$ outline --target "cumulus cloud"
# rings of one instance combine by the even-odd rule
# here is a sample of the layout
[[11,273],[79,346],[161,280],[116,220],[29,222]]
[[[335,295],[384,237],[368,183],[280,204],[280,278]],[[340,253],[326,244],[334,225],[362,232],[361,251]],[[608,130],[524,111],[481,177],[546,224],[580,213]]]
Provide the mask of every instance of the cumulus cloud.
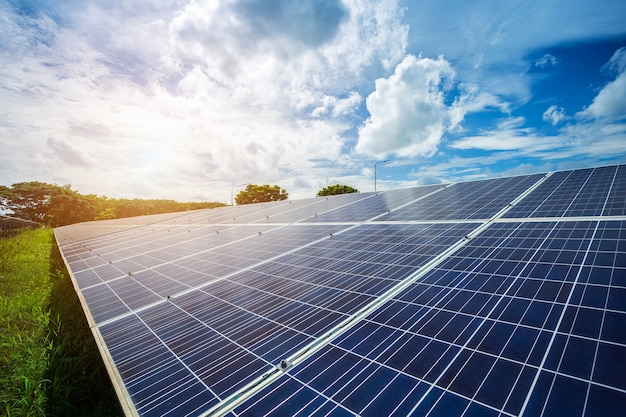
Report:
[[624,117],[626,113],[626,48],[620,48],[614,54],[607,64],[602,69],[617,73],[616,79],[610,82],[602,88],[591,104],[577,115],[582,118]]
[[339,30],[339,26],[348,14],[340,0],[303,1],[281,0],[252,0],[233,4],[233,11],[242,18],[243,27],[256,37],[276,37],[281,38],[286,37],[296,40],[304,46],[309,47],[317,47],[333,39]]
[[[244,181],[292,181],[287,179],[325,176],[352,163],[343,133],[353,127],[354,114],[364,99],[360,92],[370,79],[393,67],[404,56],[408,29],[401,21],[403,10],[395,0],[385,2],[356,0],[248,1],[199,0],[182,4],[176,0],[167,0],[147,6],[144,0],[132,0],[114,5],[84,4],[69,9],[62,1],[24,15],[0,5],[0,61],[3,68],[0,141],[13,153],[0,156],[0,171],[5,181],[20,181],[17,159],[39,158],[29,175],[53,182],[70,182],[82,191],[115,196],[145,196],[151,192],[182,199],[199,194],[198,188],[230,192],[230,185]],[[47,16],[49,9],[59,10],[59,20]],[[56,171],[49,161],[61,162],[65,169]],[[298,190],[288,190],[297,199]]]
[[410,157],[420,155],[431,155],[435,152],[444,132],[449,124],[449,109],[444,100],[446,90],[450,88],[454,73],[449,63],[442,57],[435,59],[425,58],[408,55],[395,69],[394,73],[389,77],[376,80],[376,90],[367,97],[366,102],[370,116],[359,130],[359,139],[355,149],[359,153],[382,158],[392,154],[404,157]]
[[[244,89],[252,91],[255,95],[290,105],[305,102],[301,93],[336,92],[343,93],[364,81],[363,75],[369,68],[386,67],[396,64],[404,54],[408,28],[401,23],[401,12],[397,1],[383,2],[326,0],[322,2],[310,0],[294,2],[283,1],[256,0],[243,2],[206,1],[188,3],[169,24],[169,31],[171,51],[165,65],[180,77],[185,77],[190,68],[200,68],[215,85],[237,93]],[[309,94],[315,100],[322,99],[325,95]],[[258,91],[253,90],[258,84],[264,87]],[[296,98],[286,100],[290,95]]]
[[[438,156],[427,161],[433,164],[445,152],[440,143],[447,134],[461,136],[467,114],[490,109],[471,121],[491,120],[495,109],[507,115],[530,95],[528,65],[519,52],[559,43],[561,31],[553,31],[554,16],[539,16],[542,30],[537,30],[537,8],[506,4],[501,10],[479,10],[465,1],[450,7],[435,1],[411,4],[410,10],[402,0],[161,0],[157,3],[141,0],[107,3],[46,0],[28,3],[28,8],[19,2],[0,3],[0,65],[2,69],[0,115],[0,177],[6,183],[32,179],[72,184],[81,191],[120,197],[165,197],[183,199],[203,195],[229,202],[231,185],[249,181],[281,183],[293,198],[312,195],[306,188],[330,178],[351,178],[360,190],[371,184],[359,183],[365,158],[372,156]],[[547,141],[511,118],[493,131],[473,131],[453,145],[458,149],[496,149],[498,155],[540,154],[542,141],[561,147],[556,139]],[[619,80],[624,71],[622,50],[604,68],[615,78],[586,110],[587,116],[618,113]],[[585,133],[596,138],[600,132],[615,143],[624,137],[623,127],[613,118]],[[425,58],[406,55],[410,39],[411,52],[424,51]],[[560,109],[545,116],[554,123]],[[578,28],[582,20],[568,19],[573,28]],[[432,10],[447,18],[443,21],[433,17]],[[572,132],[576,144],[582,132]],[[449,61],[435,56],[443,51]],[[546,55],[546,66],[555,62]],[[600,20],[597,27],[609,27]]]
[[565,116],[565,112],[564,109],[555,105],[552,105],[543,113],[542,118],[543,120],[549,122],[553,125],[557,124],[563,120]]

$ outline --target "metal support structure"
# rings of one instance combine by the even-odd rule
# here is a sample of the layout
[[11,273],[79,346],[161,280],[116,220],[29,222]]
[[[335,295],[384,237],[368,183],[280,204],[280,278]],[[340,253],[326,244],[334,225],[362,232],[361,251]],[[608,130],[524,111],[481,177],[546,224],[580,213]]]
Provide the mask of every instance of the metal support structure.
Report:
[[375,162],[374,167],[374,174],[375,185],[374,190],[376,193],[377,187],[377,164],[389,162],[389,160],[382,160],[384,161],[379,161]]

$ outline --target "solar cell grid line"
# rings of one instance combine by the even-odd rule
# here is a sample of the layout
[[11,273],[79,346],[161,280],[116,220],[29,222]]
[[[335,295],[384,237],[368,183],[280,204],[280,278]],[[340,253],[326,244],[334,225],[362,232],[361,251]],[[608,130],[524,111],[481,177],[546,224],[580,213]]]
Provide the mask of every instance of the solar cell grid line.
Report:
[[[144,252],[155,248],[164,248],[173,247],[179,245],[191,245],[196,242],[212,241],[218,239],[222,241],[231,236],[233,240],[239,238],[248,233],[243,229],[230,226],[220,229],[208,226],[203,227],[191,228],[187,226],[172,226],[169,230],[165,229],[144,229],[123,234],[118,235],[115,241],[100,239],[89,243],[92,251],[96,249],[100,251],[114,252],[123,248],[127,250],[135,248],[135,250]],[[213,235],[222,233],[224,235],[218,237]],[[258,230],[267,230],[261,228]]]
[[[368,304],[352,316],[347,320],[338,325],[332,330],[319,338],[314,343],[295,353],[283,361],[294,366],[301,361],[305,360],[312,354],[328,343],[327,338],[334,338],[342,332],[350,328],[352,324],[357,323],[371,311],[375,310],[380,304],[418,277],[415,275],[410,276],[388,291],[373,302]],[[275,372],[256,380],[236,394],[223,401],[220,405],[213,408],[203,415],[222,415],[222,412],[227,412],[230,408],[236,405],[254,393],[262,382],[269,383],[276,379]],[[456,247],[448,248],[448,252],[452,252],[458,249]],[[457,245],[463,244],[463,240],[458,240]],[[434,263],[439,262],[438,258],[430,261]],[[443,259],[448,254],[441,254]]]
[[573,173],[572,171],[560,171],[552,174],[549,179],[544,182],[538,189],[533,192],[502,217],[507,218],[521,218],[544,217],[550,217],[546,216],[535,215],[535,213],[540,206],[545,203],[547,199],[551,197],[556,191]]
[[[607,415],[612,410],[623,409],[620,405],[626,404],[626,384],[622,379],[623,371],[626,367],[626,338],[614,335],[623,334],[623,321],[626,317],[626,294],[624,288],[625,265],[624,257],[626,248],[620,248],[617,242],[626,238],[624,234],[625,226],[624,221],[614,222],[599,222],[598,229],[598,238],[592,244],[580,278],[574,288],[554,343],[557,348],[552,350],[547,358],[540,378],[547,382],[544,391],[544,398],[538,401],[539,393],[529,400],[529,413],[535,413],[539,410],[547,414],[553,411],[558,402],[560,386],[576,384],[581,400],[569,406],[570,410],[577,409],[588,415]],[[608,259],[597,266],[593,255],[601,253]],[[616,328],[615,324],[614,315],[621,316],[621,324]]]
[[[234,263],[235,269],[227,272],[225,276],[216,277],[220,279],[230,275],[234,274],[243,269],[249,268],[252,264],[257,263],[261,263],[269,261],[271,259],[266,256],[261,257],[253,258],[234,258]],[[201,287],[203,284],[201,283],[195,283],[198,284],[193,287],[178,294],[172,294],[171,293],[172,297],[177,296],[189,291],[193,291],[195,287]],[[284,253],[288,253],[295,250],[300,249],[297,247],[285,251],[275,256],[280,256]],[[309,244],[312,243],[312,239],[321,238],[318,236],[308,236]],[[319,227],[321,226],[313,226],[308,229],[314,228],[319,230],[323,230],[325,226]],[[224,261],[224,256],[220,254],[221,261]],[[205,282],[204,285],[213,281],[214,279]],[[192,257],[183,258],[188,260]],[[258,239],[258,237],[254,237],[251,239]],[[333,230],[337,230],[336,226]],[[264,243],[258,243],[261,245]],[[243,259],[244,263],[241,263]],[[176,263],[181,263],[181,261]],[[189,265],[186,266],[190,267]]]
[[617,170],[613,186],[608,197],[607,204],[602,213],[605,216],[622,216],[626,215],[626,165],[617,166]]
[[[224,207],[214,210],[205,218],[200,221],[210,224],[223,224],[234,223],[238,218],[242,218],[260,210],[264,210],[275,209],[279,210],[284,207],[294,203],[287,200],[268,202],[261,203],[240,205]],[[301,200],[301,204],[306,204],[307,200]],[[247,223],[243,221],[239,223]]]
[[[354,244],[350,243],[352,239],[358,242],[358,236],[370,236],[369,231],[379,229],[379,225],[364,225],[338,236],[336,239],[329,239],[308,247],[302,251],[297,251],[290,255],[261,265],[254,269],[261,272],[279,273],[287,278],[306,281],[312,278],[316,280],[320,278],[327,280],[325,285],[332,285],[330,280],[346,279],[346,274],[354,274],[358,276],[382,277],[394,269],[394,265],[402,266],[406,265],[407,260],[416,268],[419,264],[415,263],[402,252],[388,252],[383,264],[371,261],[372,256],[385,247],[373,247],[367,251],[363,247],[355,251],[351,250]],[[394,228],[400,231],[404,229],[404,234],[413,229],[414,242],[409,252],[424,253],[420,258],[423,264],[448,246],[442,244],[437,251],[431,249],[432,242],[436,237],[436,232],[456,229],[456,241],[471,229],[473,225],[465,225],[453,227],[453,225],[438,226],[440,230],[434,229],[432,225],[427,227],[414,225],[406,226],[395,225]],[[410,274],[414,269],[406,268],[397,268],[398,274],[404,271],[404,276],[400,275],[396,280],[400,279]],[[334,254],[332,258],[322,256],[332,250]],[[378,280],[372,283],[380,288],[382,283]],[[313,249],[323,249],[319,253],[319,259]],[[279,265],[284,265],[282,273],[278,271]],[[359,262],[346,262],[356,258]],[[425,233],[422,237],[417,233],[421,231]],[[409,233],[404,239],[410,239]],[[347,288],[340,284],[338,288]],[[424,238],[433,233],[432,237]],[[357,284],[364,286],[365,282]],[[334,274],[329,277],[328,272]],[[384,285],[391,285],[393,281]],[[388,225],[383,228],[388,230]],[[370,258],[369,261],[362,260]]]
[[441,191],[424,199],[419,199],[415,203],[409,204],[376,219],[378,221],[440,220],[481,219],[489,219],[505,207],[526,189],[542,179],[543,175],[535,174],[526,176],[495,179],[453,184]]
[[619,166],[607,166],[574,171],[555,172],[550,179],[517,207],[513,208],[505,217],[556,217],[595,216],[603,214],[606,199],[610,196],[610,191],[616,183],[615,179]]
[[[212,293],[205,293],[202,298],[215,297],[215,301],[228,308],[231,314],[225,314],[216,317],[211,311],[207,311],[206,307],[202,307],[196,302],[190,303],[186,301],[187,297],[176,304],[186,312],[212,329],[218,331],[261,357],[270,355],[268,359],[274,360],[310,340],[309,336],[296,328],[289,329],[285,325],[257,314],[241,305],[235,300]],[[271,350],[264,349],[267,341],[262,339],[250,338],[250,331],[258,327],[258,322],[264,322],[273,327],[288,330],[287,334],[293,335],[287,338],[281,336],[279,345],[270,346]],[[243,327],[249,327],[248,331],[244,328],[232,326],[237,322],[231,313],[235,311],[239,311],[238,315],[248,316],[250,321]],[[269,333],[274,335],[276,330]],[[299,335],[304,336],[294,338]]]
[[[137,239],[139,241],[153,241],[157,238],[162,239],[166,238],[170,240],[176,239],[183,240],[193,237],[184,234],[189,231],[202,231],[207,234],[206,231],[223,231],[229,229],[235,229],[234,225],[215,225],[208,222],[194,221],[192,224],[189,217],[188,221],[181,220],[181,221],[172,223],[170,222],[156,223],[124,231],[113,235],[103,236],[99,238],[99,242],[105,242],[108,238],[113,245],[129,240]],[[211,211],[207,210],[202,216],[207,220],[211,215]],[[194,214],[194,217],[199,216],[199,214]],[[172,232],[177,232],[172,236]],[[89,241],[84,242],[89,244]]]
[[254,222],[257,223],[295,223],[308,220],[306,219],[314,218],[322,213],[331,212],[342,207],[356,204],[361,205],[366,201],[370,201],[376,194],[368,191],[367,193],[352,193],[332,196],[316,197],[313,203],[296,209],[280,213],[272,213]]
[[292,201],[291,200],[251,204],[236,206],[218,215],[210,218],[210,222],[216,224],[228,224],[279,223],[290,223],[307,218],[315,213],[331,209],[334,207],[349,203],[351,201],[369,197],[367,193],[351,195],[350,194],[320,198],[314,198]]
[[612,166],[610,167],[594,168],[593,172],[588,181],[583,186],[578,194],[567,209],[565,215],[568,216],[578,216],[601,215],[604,210],[605,205],[615,181],[615,177],[617,173],[617,167]]
[[344,222],[348,221],[352,222],[369,220],[382,215],[389,211],[403,206],[418,199],[423,198],[444,188],[444,185],[433,185],[372,193],[372,198],[360,200],[354,203],[332,210],[320,213],[318,215],[305,220],[305,222]]
[[[100,259],[106,262],[110,261],[112,262],[121,259],[129,258],[132,255],[124,253],[124,256],[117,256],[117,252],[127,252],[130,250],[132,254],[134,247],[134,255],[140,255],[145,254],[150,251],[145,245],[141,246],[137,245],[133,246],[131,242],[127,241],[123,241],[115,245],[108,244],[103,242],[99,242],[95,244],[91,244],[89,248],[85,248],[87,254],[95,259]],[[68,248],[65,246],[61,246],[61,250],[65,252]],[[162,245],[165,246],[173,245],[169,242],[169,245]],[[141,242],[144,242],[144,237]]]
[[[246,381],[249,374],[253,375],[255,370],[266,369],[268,365],[243,347],[231,341],[227,336],[218,334],[204,325],[195,328],[204,333],[199,347],[190,350],[181,345],[180,340],[162,320],[168,320],[173,313],[186,320],[194,320],[182,311],[170,304],[157,306],[153,310],[144,312],[139,316],[133,316],[100,328],[103,339],[109,347],[111,357],[118,363],[117,367],[123,379],[129,381],[126,385],[141,415],[165,415],[168,411],[175,415],[184,415],[172,408],[180,404],[185,404],[187,401],[160,402],[161,409],[153,413],[142,409],[143,405],[154,401],[152,391],[145,389],[154,384],[161,387],[161,395],[166,398],[175,396],[180,389],[180,378],[170,379],[169,369],[175,364],[180,364],[187,374],[204,386],[204,400],[195,405],[195,411],[191,415],[196,415],[199,410],[213,403],[212,399]],[[129,319],[145,335],[150,337],[141,351],[133,350],[123,338],[115,337],[116,333],[123,334],[120,330],[120,326],[128,326]],[[202,368],[209,358],[212,362],[211,373],[207,374]],[[150,351],[156,349],[161,352],[162,361],[154,362],[154,355]],[[198,356],[198,349],[203,349],[204,354]],[[207,348],[211,349],[211,353],[207,357]],[[231,348],[224,348],[225,342]],[[205,398],[210,392],[209,401]],[[240,374],[243,369],[247,375]]]
[[[260,222],[270,217],[279,216],[295,212],[314,210],[310,207],[318,206],[323,203],[321,200],[313,198],[303,199],[304,200],[291,201],[287,200],[267,203],[259,203],[247,205],[243,205],[235,206],[242,208],[247,206],[242,213],[234,213],[232,219],[216,218],[213,222],[232,223],[241,223],[248,224]],[[280,221],[275,222],[280,224]]]
[[[91,313],[96,319],[101,318],[108,320],[112,319],[111,312],[124,314],[134,309],[130,306],[137,308],[142,307],[133,300],[136,296],[136,291],[121,291],[118,295],[114,289],[120,285],[118,281],[123,280],[127,285],[136,284],[132,274],[141,273],[148,269],[140,267],[132,268],[134,272],[130,274],[126,273],[121,269],[117,268],[117,262],[112,265],[106,265],[95,269],[94,272],[102,269],[110,271],[109,275],[100,282],[95,282],[88,274],[85,278],[79,275],[80,280],[88,279],[91,285],[102,285],[106,282],[112,282],[110,289],[97,290],[90,288],[85,289],[85,298],[88,304],[92,303]],[[241,257],[236,259],[234,265],[237,269],[249,267],[252,263],[264,261],[268,259],[267,253],[262,253],[258,256],[245,258]],[[223,267],[219,266],[215,269],[209,269],[208,275],[205,263],[204,275],[208,282],[222,271]],[[135,286],[137,291],[142,291],[147,295],[151,292],[156,294],[150,287],[149,282],[144,281]],[[144,298],[146,306],[159,301],[157,297]],[[198,255],[197,253],[184,256],[179,259],[188,259]],[[127,261],[121,261],[127,267],[134,264]],[[257,239],[257,235],[248,234],[248,238]],[[323,226],[315,226],[319,230],[325,230]],[[165,263],[161,262],[151,267],[157,267]],[[313,239],[317,236],[309,236],[308,240]],[[164,294],[160,294],[161,298],[165,299]],[[257,241],[256,246],[263,245]],[[202,253],[213,249],[205,249]],[[214,253],[221,253],[217,249]],[[112,309],[111,305],[118,306]],[[108,308],[107,312],[101,311]],[[280,249],[279,254],[284,253]],[[232,270],[226,273],[233,273]],[[213,271],[213,276],[209,273]],[[106,302],[107,298],[111,301]]]
[[334,401],[324,393],[312,387],[302,384],[290,375],[283,379],[274,386],[268,388],[268,392],[262,392],[257,396],[260,397],[247,408],[237,413],[238,416],[255,415],[271,415],[278,410],[286,410],[286,415],[293,416],[307,416],[316,415],[334,417],[343,417],[356,416],[351,412],[340,404]]
[[[512,288],[512,287],[514,283],[512,282],[508,284],[508,287],[509,289]],[[496,306],[498,305],[494,305],[491,310],[492,311],[494,311],[494,308],[498,307]]]
[[167,219],[176,218],[187,215],[188,212],[180,212],[176,213],[170,213],[109,220],[104,220],[87,222],[56,228],[55,232],[58,236],[59,242],[64,244],[76,241],[83,241],[90,238],[112,234],[122,231],[132,229]]
[[[525,367],[523,373],[518,374],[517,376],[518,378],[523,375],[525,375],[524,378],[527,378],[529,374],[528,367]],[[502,362],[505,363],[515,363],[515,361],[511,362]],[[513,381],[515,387],[517,383],[517,382]],[[514,336],[512,334],[511,337],[508,338],[511,340],[513,340],[510,338]],[[525,225],[528,226],[533,227],[533,225]],[[533,242],[529,242],[533,245],[535,244]],[[563,242],[566,242],[565,238],[564,240],[563,238]],[[467,407],[471,407],[474,405],[470,405]],[[510,287],[513,288],[517,288],[515,287]],[[494,365],[495,367],[495,363],[494,361]],[[505,399],[505,401],[509,401],[507,400]],[[519,397],[519,394],[515,394],[518,395]],[[555,229],[550,229],[553,230]],[[510,393],[509,396],[511,395]],[[548,230],[550,230],[549,228]],[[588,240],[589,242],[589,239]],[[517,292],[517,289],[516,290]],[[319,367],[318,368],[319,370]]]
[[[201,313],[203,322],[211,320],[210,314],[222,311],[213,323],[255,351],[268,365],[265,371],[237,371],[236,382],[218,382],[230,394],[263,376],[281,377],[258,393],[264,400],[255,407],[278,415],[292,409],[306,414],[331,412],[370,415],[384,409],[405,416],[418,401],[415,413],[465,415],[486,412],[513,416],[526,399],[529,415],[554,413],[567,391],[576,393],[576,401],[570,401],[566,410],[597,415],[626,406],[626,388],[614,369],[626,368],[626,341],[622,334],[626,313],[626,284],[623,241],[624,217],[601,218],[619,202],[620,168],[603,167],[586,172],[569,172],[568,187],[577,180],[578,188],[556,187],[566,198],[559,203],[567,218],[496,218],[484,223],[456,253],[445,251],[460,238],[444,231],[452,222],[441,218],[428,223],[434,239],[427,243],[426,223],[416,224],[414,220],[317,223],[333,232],[307,245],[308,226],[299,230],[285,224],[261,222],[275,230],[275,242],[259,248],[253,240],[271,242],[272,231],[254,238],[214,253],[232,266],[216,264],[206,251],[198,260],[190,257],[178,265],[177,254],[186,244],[181,233],[170,234],[172,261],[154,268],[172,271],[182,279],[190,269],[215,268],[222,280],[208,285],[197,270],[191,288],[175,287],[176,295],[170,302],[162,299],[172,283],[150,273],[149,265],[163,254],[160,244],[143,246],[146,235],[124,249],[117,247],[108,254],[122,268],[147,268],[129,280],[111,273],[93,244],[67,246],[77,278],[90,283],[83,292],[108,316],[94,328],[94,333],[183,300],[197,300],[197,294],[220,287],[228,291],[215,294],[248,317],[239,328],[230,328],[243,316],[205,305]],[[336,329],[335,322],[365,306],[372,306],[374,315],[358,319],[350,329],[304,361],[317,359],[326,351],[342,350],[356,357],[358,364],[335,390],[315,390],[305,378],[293,378],[309,361],[280,370],[279,360],[296,358],[298,349],[314,345],[305,338]],[[404,291],[416,299],[398,299],[388,305],[375,306],[358,295],[377,296],[443,251],[447,257]],[[135,310],[120,314],[111,299],[98,293],[106,287],[96,282],[102,278],[110,282]],[[195,406],[203,391],[190,381],[190,398],[176,397],[181,406],[194,403],[194,414],[205,414],[208,406]],[[400,353],[416,343],[425,343],[415,357],[399,371]],[[183,333],[178,343],[168,342],[182,349],[193,349],[201,338]],[[163,404],[147,397],[138,404],[146,411],[166,411]],[[192,364],[207,370],[206,349],[195,348]],[[111,245],[124,234],[136,240],[135,229],[101,237]],[[152,375],[163,375],[160,369],[171,369],[176,376],[183,372],[170,362],[152,369]],[[173,379],[165,379],[148,395],[161,395]],[[481,376],[476,387],[460,390],[478,370]],[[137,282],[149,290],[143,294],[129,289]],[[421,239],[410,233],[410,227],[423,227]],[[588,200],[580,188],[600,191]],[[161,301],[140,307],[155,294]],[[502,234],[517,227],[515,236],[504,239]],[[600,231],[590,238],[589,225]],[[408,388],[404,397],[391,393]],[[277,385],[282,394],[268,395]],[[163,222],[156,229],[173,227]],[[146,351],[158,352],[158,344]],[[259,262],[246,267],[251,258]],[[512,197],[524,195],[520,189]]]

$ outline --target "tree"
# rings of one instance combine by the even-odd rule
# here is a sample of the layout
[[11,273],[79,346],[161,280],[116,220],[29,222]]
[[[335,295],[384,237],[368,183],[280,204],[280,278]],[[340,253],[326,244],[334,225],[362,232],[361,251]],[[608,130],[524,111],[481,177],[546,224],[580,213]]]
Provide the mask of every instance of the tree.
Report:
[[0,203],[2,207],[11,210],[16,217],[22,218],[55,227],[93,219],[97,209],[95,202],[71,189],[71,185],[59,186],[36,181],[12,184],[11,188],[5,187],[0,187]]
[[14,184],[10,187],[0,186],[0,209],[9,209],[15,217],[33,221],[52,227],[56,227],[80,222],[173,212],[224,206],[224,204],[215,202],[205,202],[183,203],[172,200],[111,199],[106,197],[91,194],[87,195],[82,195],[71,189],[70,185],[60,186],[35,181]]
[[288,194],[285,190],[280,188],[278,185],[270,186],[266,184],[264,185],[248,184],[245,190],[240,191],[238,195],[235,198],[235,203],[239,205],[284,200],[288,199]]
[[10,188],[4,187],[2,190],[2,207],[12,211],[16,217],[41,223],[47,221],[46,216],[52,196],[59,192],[60,187],[42,182],[35,181],[33,182],[25,182],[13,184]]
[[357,193],[360,191],[350,186],[337,184],[325,187],[317,193],[317,196],[325,196],[343,194],[353,193]]
[[51,196],[48,209],[46,216],[46,223],[51,226],[55,227],[93,220],[99,210],[99,201],[97,197],[92,195],[82,195],[71,189],[69,184],[60,188]]

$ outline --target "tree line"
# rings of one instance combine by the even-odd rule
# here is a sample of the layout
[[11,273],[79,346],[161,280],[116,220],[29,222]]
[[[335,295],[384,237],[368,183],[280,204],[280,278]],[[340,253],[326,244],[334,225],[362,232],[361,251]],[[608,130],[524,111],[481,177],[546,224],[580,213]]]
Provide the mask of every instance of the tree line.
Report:
[[[247,184],[246,189],[239,192],[235,199],[236,204],[240,205],[245,204],[286,200],[288,197],[288,192],[277,185],[271,186],[267,184],[262,185],[252,184]],[[318,190],[317,196],[327,196],[359,192],[357,189],[350,186],[337,184],[325,187],[319,191]]]
[[[62,186],[36,181],[15,183],[9,187],[0,185],[0,209],[11,210],[12,216],[36,222],[51,227],[57,227],[80,222],[121,218],[225,206],[225,204],[217,202],[180,202],[164,199],[117,199],[91,194],[83,195],[72,189],[70,184]],[[235,198],[237,205],[286,200],[289,194],[279,186],[249,184]],[[354,187],[337,184],[325,187],[316,194],[320,196],[325,196],[358,192]]]
[[71,189],[71,185],[60,186],[36,181],[13,184],[9,187],[0,185],[0,208],[12,211],[12,216],[37,222],[46,226],[55,227],[86,221],[111,219],[217,207],[226,205],[218,202],[189,202],[185,203],[164,199],[117,199],[91,194],[83,195]]

